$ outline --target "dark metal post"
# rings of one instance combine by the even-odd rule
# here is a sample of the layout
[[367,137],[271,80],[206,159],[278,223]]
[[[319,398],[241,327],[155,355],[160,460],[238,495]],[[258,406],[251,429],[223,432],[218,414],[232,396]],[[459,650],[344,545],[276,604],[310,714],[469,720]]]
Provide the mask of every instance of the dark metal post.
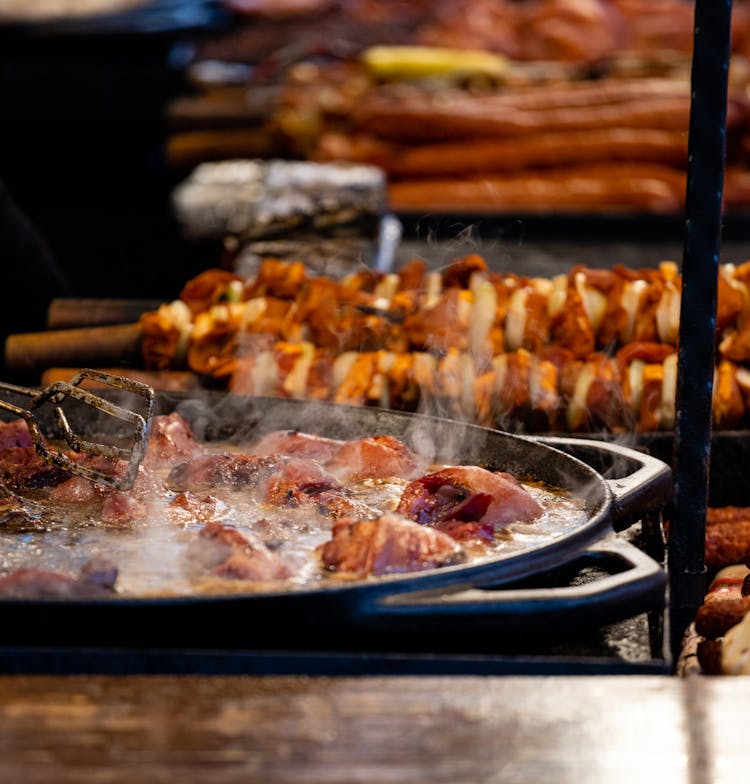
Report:
[[689,131],[682,294],[678,360],[677,406],[673,463],[675,484],[674,507],[668,552],[669,584],[670,641],[673,660],[677,659],[683,635],[703,600],[705,589],[705,520],[708,498],[716,314],[726,133],[727,92],[730,45],[731,0],[696,0],[694,40],[691,81],[691,106]]

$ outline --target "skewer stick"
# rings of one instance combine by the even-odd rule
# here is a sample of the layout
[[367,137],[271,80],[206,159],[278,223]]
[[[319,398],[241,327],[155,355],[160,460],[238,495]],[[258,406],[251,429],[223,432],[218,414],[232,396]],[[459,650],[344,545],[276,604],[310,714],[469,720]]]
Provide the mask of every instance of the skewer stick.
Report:
[[37,373],[51,366],[69,365],[78,366],[109,366],[124,362],[139,361],[142,333],[139,324],[124,324],[15,334],[7,337],[5,345],[5,366],[9,371],[23,373]]
[[110,299],[88,298],[56,298],[49,303],[46,326],[49,330],[76,328],[87,326],[99,326],[111,324],[128,324],[136,322],[144,312],[157,310],[163,300],[147,299]]

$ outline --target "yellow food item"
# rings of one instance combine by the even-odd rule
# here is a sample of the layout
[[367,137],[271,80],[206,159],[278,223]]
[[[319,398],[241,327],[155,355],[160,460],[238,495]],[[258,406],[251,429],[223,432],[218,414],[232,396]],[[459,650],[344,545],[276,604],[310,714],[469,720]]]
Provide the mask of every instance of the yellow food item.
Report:
[[485,51],[423,46],[396,46],[380,45],[371,47],[364,51],[361,56],[362,61],[373,76],[383,79],[412,79],[446,75],[482,75],[500,78],[508,74],[509,62],[505,57]]

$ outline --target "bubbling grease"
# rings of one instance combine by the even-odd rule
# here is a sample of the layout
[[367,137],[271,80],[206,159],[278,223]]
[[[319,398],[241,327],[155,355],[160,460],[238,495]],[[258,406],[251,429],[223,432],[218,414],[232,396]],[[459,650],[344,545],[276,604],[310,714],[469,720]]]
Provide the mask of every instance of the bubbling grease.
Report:
[[[321,568],[315,549],[331,537],[332,520],[308,508],[279,508],[262,504],[246,489],[216,487],[208,492],[223,502],[213,519],[258,537],[292,564],[294,575],[281,583],[265,584],[214,577],[201,572],[188,550],[204,523],[193,520],[180,524],[166,511],[173,492],[149,504],[149,517],[120,528],[102,523],[86,505],[53,507],[47,503],[42,490],[28,497],[26,506],[32,513],[31,523],[16,529],[0,528],[0,575],[30,567],[77,574],[84,563],[93,557],[104,557],[118,566],[117,594],[130,597],[182,596],[274,590],[298,590],[319,587],[336,578]],[[504,557],[552,542],[586,523],[587,517],[581,497],[535,483],[523,484],[543,508],[543,514],[531,523],[513,523],[498,532],[493,542],[473,545],[463,542],[471,564]],[[349,496],[373,509],[372,516],[395,509],[407,480],[366,480],[348,485]],[[207,452],[244,451],[238,444],[207,443]],[[436,446],[422,440],[431,459]],[[445,463],[433,464],[429,470],[445,467]]]

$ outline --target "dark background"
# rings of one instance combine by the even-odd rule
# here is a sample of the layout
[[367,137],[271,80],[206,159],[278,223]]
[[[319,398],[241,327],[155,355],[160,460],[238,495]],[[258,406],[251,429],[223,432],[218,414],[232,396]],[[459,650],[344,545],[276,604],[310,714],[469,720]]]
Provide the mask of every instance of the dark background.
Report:
[[168,99],[186,90],[179,56],[181,39],[200,35],[207,18],[196,5],[196,14],[160,18],[146,28],[124,21],[99,28],[95,25],[46,25],[0,28],[0,180],[37,230],[64,271],[75,296],[172,297],[192,271],[190,249],[182,242],[170,206],[170,194],[179,177],[165,166],[162,149],[164,136],[163,109]]
[[[67,293],[78,297],[175,298],[186,280],[220,260],[218,249],[191,244],[182,238],[171,207],[171,192],[186,172],[170,170],[164,156],[166,102],[189,91],[184,68],[200,36],[220,36],[230,23],[209,4],[163,0],[171,13],[144,19],[132,16],[101,23],[0,27],[0,180],[36,230],[69,282]],[[619,263],[634,267],[653,266],[663,259],[681,260],[684,225],[681,218],[608,218],[512,217],[502,218],[403,216],[404,238],[396,257],[397,264],[419,254],[436,267],[466,252],[481,252],[494,268],[549,277],[579,263],[595,267]],[[6,322],[19,324],[15,331],[28,331],[39,321],[50,287],[12,275],[5,282],[19,294],[5,298]],[[750,220],[726,219],[722,261],[740,263],[750,258]],[[17,261],[2,254],[6,274]],[[40,302],[36,310],[28,304],[36,293]]]

